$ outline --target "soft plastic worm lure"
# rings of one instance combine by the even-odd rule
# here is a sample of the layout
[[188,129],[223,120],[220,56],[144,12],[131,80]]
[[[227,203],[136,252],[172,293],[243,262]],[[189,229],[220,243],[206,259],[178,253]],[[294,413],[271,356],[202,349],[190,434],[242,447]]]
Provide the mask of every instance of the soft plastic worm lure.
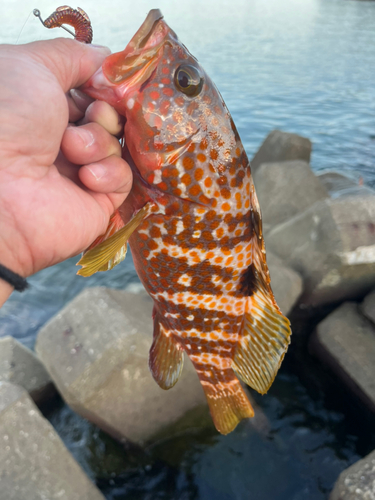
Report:
[[[73,35],[76,40],[88,44],[92,42],[93,32],[90,20],[87,14],[80,8],[74,9],[68,6],[61,6],[54,11],[45,21],[42,20],[40,11],[38,9],[34,9],[33,14],[40,19],[40,20],[45,27],[50,28],[61,27]],[[62,25],[66,24],[73,27],[76,33],[74,33]]]

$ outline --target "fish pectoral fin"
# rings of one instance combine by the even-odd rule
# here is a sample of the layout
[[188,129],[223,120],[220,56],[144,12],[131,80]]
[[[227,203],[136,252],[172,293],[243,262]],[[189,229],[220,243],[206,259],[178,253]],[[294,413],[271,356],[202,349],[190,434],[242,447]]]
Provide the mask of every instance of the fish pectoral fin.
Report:
[[[220,433],[225,435],[233,431],[238,424],[242,419],[254,417],[254,411],[250,402],[244,390],[232,369],[230,368],[226,370],[225,380],[220,381],[220,373],[213,377],[221,382],[219,383],[215,380],[209,381],[206,376],[199,370],[198,375],[205,393],[210,411],[215,427]],[[208,371],[212,373],[212,369]]]
[[271,386],[287,350],[290,340],[291,332],[289,320],[282,314],[274,301],[259,288],[248,300],[241,335],[242,339],[236,349],[232,364],[233,368],[242,381],[260,393],[265,394]]
[[118,219],[119,214],[115,216],[116,212],[112,216],[106,233],[95,240],[76,265],[80,265],[83,267],[76,274],[86,277],[90,276],[99,271],[106,271],[111,269],[119,263],[125,258],[127,250],[127,244],[128,240],[134,231],[150,213],[151,202],[149,202],[124,226],[120,230],[115,227],[119,225]]
[[178,380],[182,372],[183,364],[183,350],[173,337],[171,333],[165,331],[164,327],[159,322],[157,314],[154,321],[154,337],[149,356],[149,367],[154,379],[162,389],[168,390],[174,386]]

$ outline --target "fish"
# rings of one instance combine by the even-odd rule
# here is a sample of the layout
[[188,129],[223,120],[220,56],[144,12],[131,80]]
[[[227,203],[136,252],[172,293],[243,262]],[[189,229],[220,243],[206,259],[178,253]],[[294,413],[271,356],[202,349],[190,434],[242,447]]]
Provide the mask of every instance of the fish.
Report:
[[106,101],[126,118],[122,142],[123,156],[133,171],[133,187],[127,199],[111,217],[107,231],[93,242],[78,263],[81,267],[77,274],[84,276],[111,269],[124,259],[129,244],[138,276],[154,302],[153,315],[154,328],[149,357],[149,366],[154,379],[162,389],[171,389],[181,376],[185,352],[194,366],[205,394],[216,429],[223,434],[231,432],[241,420],[254,416],[254,411],[240,380],[260,393],[265,394],[273,382],[290,342],[291,330],[289,321],[280,311],[272,292],[262,229],[262,217],[252,177],[250,164],[234,123],[221,95],[198,61],[179,40],[158,9],[153,9],[124,50],[108,56],[97,71],[81,89],[92,98]]

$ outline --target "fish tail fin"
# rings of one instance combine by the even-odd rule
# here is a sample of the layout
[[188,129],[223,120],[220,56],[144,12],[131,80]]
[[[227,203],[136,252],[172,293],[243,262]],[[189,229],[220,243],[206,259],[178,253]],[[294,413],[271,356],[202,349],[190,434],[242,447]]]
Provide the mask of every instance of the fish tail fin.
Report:
[[274,299],[273,294],[259,288],[252,296],[248,297],[245,312],[240,338],[232,363],[232,367],[241,380],[261,394],[265,394],[272,384],[286,352],[290,342],[291,330],[289,321],[280,311]]
[[149,367],[154,379],[162,389],[168,390],[174,386],[178,380],[182,372],[183,364],[183,349],[180,344],[177,343],[171,332],[167,332],[159,321],[157,314],[156,313],[154,320],[154,337],[149,356]]
[[220,433],[225,435],[234,430],[234,429],[242,419],[254,417],[254,411],[246,394],[235,374],[231,368],[225,369],[225,375],[223,376],[221,371],[210,366],[202,370],[202,364],[198,366],[193,362],[197,370],[199,378],[206,396],[211,415],[216,428]]
[[90,276],[99,271],[106,271],[111,269],[118,264],[125,258],[127,250],[127,242],[131,235],[135,230],[150,213],[150,203],[147,203],[125,226],[118,210],[115,211],[111,218],[106,232],[95,240],[90,246],[76,265],[80,265],[83,267],[76,274],[86,277]]

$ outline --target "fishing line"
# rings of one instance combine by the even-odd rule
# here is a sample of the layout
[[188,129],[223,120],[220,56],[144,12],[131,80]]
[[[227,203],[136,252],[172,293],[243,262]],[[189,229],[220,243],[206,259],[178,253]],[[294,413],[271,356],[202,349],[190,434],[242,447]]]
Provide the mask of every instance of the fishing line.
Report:
[[30,11],[30,12],[26,20],[23,25],[19,34],[16,42],[15,45],[17,45],[21,36],[22,33],[26,25],[29,20],[30,17],[33,12],[34,11]]

